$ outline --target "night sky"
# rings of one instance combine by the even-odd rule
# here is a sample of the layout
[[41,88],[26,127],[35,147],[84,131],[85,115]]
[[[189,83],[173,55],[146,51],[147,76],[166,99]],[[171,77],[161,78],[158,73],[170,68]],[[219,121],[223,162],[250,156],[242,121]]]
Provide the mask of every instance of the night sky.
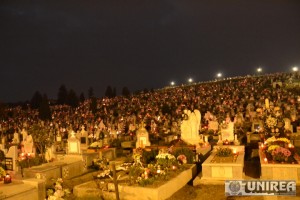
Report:
[[0,0],[0,102],[12,102],[30,100],[35,92],[46,93],[49,98],[57,98],[58,88],[63,84],[69,89],[74,89],[78,95],[83,91],[86,97],[89,87],[93,87],[96,97],[102,97],[108,84],[116,88],[119,95],[124,86],[128,87],[131,92],[147,88],[161,88],[174,81],[178,84],[186,83],[189,76],[197,82],[215,79],[217,72],[222,72],[224,77],[253,74],[260,65],[265,73],[291,71],[292,66],[300,66],[300,0],[293,0],[138,0],[34,0]]

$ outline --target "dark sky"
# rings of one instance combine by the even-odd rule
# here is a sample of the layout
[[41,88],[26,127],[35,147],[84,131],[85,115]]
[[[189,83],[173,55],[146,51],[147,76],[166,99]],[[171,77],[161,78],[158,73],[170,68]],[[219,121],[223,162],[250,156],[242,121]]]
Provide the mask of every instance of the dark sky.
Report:
[[118,94],[125,85],[132,91],[147,88],[159,88],[169,85],[170,81],[174,81],[178,84],[186,83],[187,79],[191,76],[196,82],[214,79],[218,72],[222,72],[225,77],[240,75],[254,74],[257,68],[262,65],[264,72],[277,72],[290,71],[291,67],[296,65],[300,67],[300,1],[295,0],[141,0],[29,0],[0,0],[0,101],[11,102],[29,100],[37,90],[51,98],[57,98],[58,88],[63,84],[69,89],[74,89],[78,94],[84,92],[86,96],[90,85],[94,88],[95,95],[99,97],[103,96],[107,86],[116,87]]

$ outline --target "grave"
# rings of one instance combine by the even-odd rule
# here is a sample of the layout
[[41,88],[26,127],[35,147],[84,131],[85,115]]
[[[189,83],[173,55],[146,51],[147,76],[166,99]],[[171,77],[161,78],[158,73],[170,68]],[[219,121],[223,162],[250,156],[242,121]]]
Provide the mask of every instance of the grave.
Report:
[[221,137],[223,141],[227,140],[228,141],[234,141],[234,124],[233,122],[229,122],[228,125],[226,122],[225,126],[221,126]]
[[[152,187],[130,186],[123,184],[119,184],[118,187],[120,199],[125,200],[161,200],[166,199],[172,196],[176,192],[187,184],[193,177],[193,175],[196,171],[195,165],[191,165],[189,169],[183,171],[175,177],[158,187]],[[90,181],[79,185],[75,186],[73,190],[73,194],[78,198],[84,198],[86,199],[99,197],[100,193],[101,194],[108,199],[115,199],[115,192],[111,192],[105,191],[101,191],[101,189],[97,187],[96,181]],[[114,190],[114,184],[109,182],[108,187],[112,191]]]
[[298,163],[293,164],[283,163],[269,163],[265,160],[265,156],[260,147],[259,152],[259,154],[261,170],[261,174],[260,178],[262,179],[269,180],[295,180],[297,184],[300,184],[300,159],[298,155],[295,155],[295,159]]
[[201,183],[201,182],[214,181],[234,180],[235,179],[243,179],[244,158],[245,150],[245,146],[226,145],[225,147],[231,148],[233,151],[237,156],[236,158],[231,160],[227,160],[223,162],[216,162],[216,149],[221,147],[219,146],[214,146],[214,148],[211,154],[202,164],[202,173],[201,175],[196,177],[193,182],[193,185],[197,185]]
[[136,148],[143,148],[147,146],[151,146],[149,138],[149,135],[147,131],[144,126],[144,124],[143,122],[138,130],[137,129],[136,136],[137,134]]

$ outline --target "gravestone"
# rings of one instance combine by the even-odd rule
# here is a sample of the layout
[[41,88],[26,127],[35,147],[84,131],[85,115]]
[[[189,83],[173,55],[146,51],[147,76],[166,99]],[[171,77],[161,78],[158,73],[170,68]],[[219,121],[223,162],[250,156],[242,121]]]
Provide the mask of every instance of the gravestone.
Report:
[[222,141],[234,141],[234,124],[233,122],[229,122],[226,126],[227,127],[222,127],[221,130],[221,135]]
[[17,146],[11,146],[8,151],[6,155],[4,156],[7,158],[11,159],[12,163],[12,166],[9,166],[9,168],[11,167],[10,171],[11,170],[17,170],[17,166],[16,162],[18,158],[18,150]]
[[142,124],[139,129],[138,129],[136,133],[137,137],[136,148],[143,148],[147,146],[150,146],[151,145],[149,139],[149,135],[147,131],[144,126],[144,125],[143,121]]
[[262,128],[263,130],[263,125],[264,127],[262,120],[254,119],[252,123],[251,130],[253,132],[259,132]]
[[23,142],[24,148],[24,153],[33,153],[33,143],[34,145],[33,141],[34,142],[31,134],[29,135],[27,135]]
[[284,120],[285,124],[285,126],[284,127],[286,131],[290,131],[293,132],[293,126],[291,124],[291,120],[287,118],[282,119]]
[[82,150],[84,149],[85,151],[88,147],[88,132],[86,131],[84,126],[81,126],[81,130],[79,134],[80,142],[80,149]]
[[216,132],[216,130],[217,132],[219,128],[219,124],[218,121],[214,120],[213,121],[209,121],[208,128],[208,130],[212,130]]
[[72,132],[70,138],[68,140],[68,154],[80,154],[81,150],[80,141],[76,138],[75,133],[76,132]]
[[19,133],[15,131],[14,134],[13,141],[12,139],[12,144],[19,144],[20,142]]
[[[185,142],[192,145],[199,144],[200,139],[199,134],[199,127],[198,127],[200,124],[199,120],[199,115],[200,111],[197,115],[195,112],[191,112],[190,110],[184,110],[184,118],[181,125],[181,139]],[[201,119],[201,114],[200,117]]]

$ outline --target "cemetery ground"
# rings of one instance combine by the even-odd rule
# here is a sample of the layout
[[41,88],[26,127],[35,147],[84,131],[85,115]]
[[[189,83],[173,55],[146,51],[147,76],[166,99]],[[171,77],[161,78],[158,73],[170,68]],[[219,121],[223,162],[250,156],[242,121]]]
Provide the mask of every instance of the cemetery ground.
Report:
[[[296,196],[289,197],[287,196],[228,196],[230,197],[225,196],[224,183],[218,182],[204,182],[198,185],[194,186],[193,185],[192,181],[191,181],[181,189],[175,193],[169,198],[166,200],[227,200],[295,200],[300,199],[300,186],[297,186],[296,192]],[[251,180],[255,179],[259,179],[260,175],[260,163],[258,155],[258,149],[256,145],[249,145],[244,149],[246,150],[244,167],[245,178]],[[81,182],[84,182],[89,179],[88,174],[77,179],[73,179],[73,184],[77,184]],[[70,195],[69,199],[76,199],[76,197]],[[199,175],[197,176],[201,176],[201,169]],[[111,198],[114,198],[114,195],[112,195]],[[106,197],[102,199],[107,199]]]

